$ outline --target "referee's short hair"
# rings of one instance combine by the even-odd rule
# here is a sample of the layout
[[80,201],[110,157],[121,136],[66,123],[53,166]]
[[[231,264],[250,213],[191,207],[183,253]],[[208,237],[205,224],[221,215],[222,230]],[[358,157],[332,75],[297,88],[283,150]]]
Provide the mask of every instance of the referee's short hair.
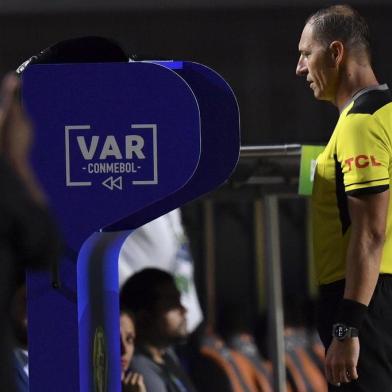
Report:
[[348,5],[336,5],[321,9],[309,17],[306,22],[313,27],[313,35],[316,40],[327,46],[334,41],[341,41],[348,50],[356,51],[359,53],[366,53],[370,59],[370,37],[369,28],[364,18],[354,9]]

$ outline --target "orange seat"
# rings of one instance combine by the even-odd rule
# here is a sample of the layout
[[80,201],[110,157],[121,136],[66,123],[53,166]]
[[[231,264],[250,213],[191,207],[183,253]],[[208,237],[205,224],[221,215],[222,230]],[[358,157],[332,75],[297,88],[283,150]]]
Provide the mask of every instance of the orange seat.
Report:
[[231,386],[231,392],[255,392],[255,390],[250,387],[246,391],[242,385],[246,381],[240,380],[238,375],[233,368],[232,364],[226,359],[216,350],[214,348],[203,346],[200,351],[203,356],[209,358],[219,366],[224,372],[227,377],[229,382]]
[[295,348],[295,350],[299,359],[301,363],[305,374],[308,380],[308,382],[311,386],[313,392],[327,392],[328,389],[326,381],[324,376],[321,372],[317,366],[312,360],[306,351],[301,347]]
[[248,385],[252,385],[252,390],[259,392],[273,392],[273,389],[269,381],[262,373],[257,370],[250,360],[243,355],[235,351],[231,351],[233,359],[237,365]]
[[287,354],[285,356],[285,361],[287,372],[290,378],[290,380],[293,384],[293,389],[297,392],[307,392],[307,388],[304,380],[302,375],[300,371],[291,357]]

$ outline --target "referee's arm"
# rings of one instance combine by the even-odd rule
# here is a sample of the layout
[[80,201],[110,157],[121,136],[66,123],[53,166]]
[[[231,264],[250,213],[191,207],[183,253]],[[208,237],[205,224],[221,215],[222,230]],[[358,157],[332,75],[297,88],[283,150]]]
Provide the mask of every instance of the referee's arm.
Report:
[[348,196],[348,205],[351,222],[351,232],[346,261],[346,280],[344,298],[349,299],[368,305],[372,297],[377,281],[379,275],[382,252],[385,238],[386,224],[388,212],[389,190],[380,193],[357,196],[356,197]]
[[[373,294],[379,275],[383,247],[385,239],[386,223],[388,212],[389,190],[379,193],[356,196],[348,196],[348,206],[351,222],[351,232],[346,261],[346,278],[344,298],[368,306]],[[359,356],[359,338],[352,338],[339,342],[334,338],[327,352],[326,361],[326,373],[328,381],[333,384],[338,384],[342,382],[348,382],[359,377],[356,369]]]

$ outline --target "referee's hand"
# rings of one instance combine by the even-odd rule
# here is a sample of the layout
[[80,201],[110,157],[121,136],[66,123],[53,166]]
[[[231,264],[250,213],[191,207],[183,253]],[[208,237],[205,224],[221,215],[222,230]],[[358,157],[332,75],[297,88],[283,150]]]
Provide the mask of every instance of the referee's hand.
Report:
[[342,383],[347,383],[358,378],[357,367],[360,349],[359,339],[357,337],[353,338],[348,338],[342,341],[338,341],[335,337],[332,342],[327,351],[325,364],[327,381],[331,384],[339,386]]

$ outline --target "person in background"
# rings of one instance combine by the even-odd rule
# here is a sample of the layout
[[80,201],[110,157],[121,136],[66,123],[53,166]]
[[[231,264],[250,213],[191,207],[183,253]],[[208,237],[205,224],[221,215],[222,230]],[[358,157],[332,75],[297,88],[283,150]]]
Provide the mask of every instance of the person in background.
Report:
[[130,365],[133,357],[135,340],[136,335],[134,317],[131,312],[123,309],[120,313],[120,336],[121,358],[121,370],[122,392],[147,392],[143,380],[143,376],[137,373],[130,371]]
[[17,391],[20,392],[29,392],[29,378],[28,355],[27,312],[27,304],[25,279],[21,278],[14,295],[11,306],[11,320],[14,338],[14,347],[13,351],[14,355],[15,382]]
[[181,294],[181,302],[187,307],[187,324],[188,332],[191,333],[199,326],[203,319],[202,311],[199,302],[194,279],[194,268],[188,240],[183,223],[180,209],[176,209],[164,215],[159,217],[136,229],[128,237],[125,241],[121,249],[119,257],[119,281],[121,287],[128,278],[136,272],[148,267],[154,267],[167,271],[175,276],[177,282],[180,282],[179,287]]
[[340,115],[334,131],[324,151],[317,159],[312,197],[314,256],[320,289],[318,331],[326,349],[326,375],[329,382],[329,391],[390,391],[392,383],[392,307],[392,210],[390,206],[390,187],[392,176],[392,95],[387,85],[379,83],[374,73],[371,61],[368,24],[357,11],[346,5],[336,5],[318,11],[307,20],[299,42],[300,56],[296,71],[297,75],[305,77],[316,99],[328,101],[338,108]]
[[186,310],[180,302],[180,293],[176,286],[173,276],[167,272],[154,268],[147,268],[131,276],[125,283],[121,291],[120,297],[121,305],[126,308],[131,310],[135,316],[137,334],[135,355],[130,368],[143,375],[147,391],[160,392],[195,392],[195,388],[180,364],[171,346],[185,341],[187,337]]
[[0,89],[0,187],[1,191],[0,204],[0,360],[0,391],[15,392],[13,364],[13,343],[11,323],[11,303],[16,290],[17,276],[24,275],[26,268],[41,269],[53,268],[60,252],[60,241],[56,227],[47,207],[45,195],[30,165],[29,156],[33,133],[31,125],[22,108],[20,100],[20,81],[17,75],[12,72],[4,76]]

